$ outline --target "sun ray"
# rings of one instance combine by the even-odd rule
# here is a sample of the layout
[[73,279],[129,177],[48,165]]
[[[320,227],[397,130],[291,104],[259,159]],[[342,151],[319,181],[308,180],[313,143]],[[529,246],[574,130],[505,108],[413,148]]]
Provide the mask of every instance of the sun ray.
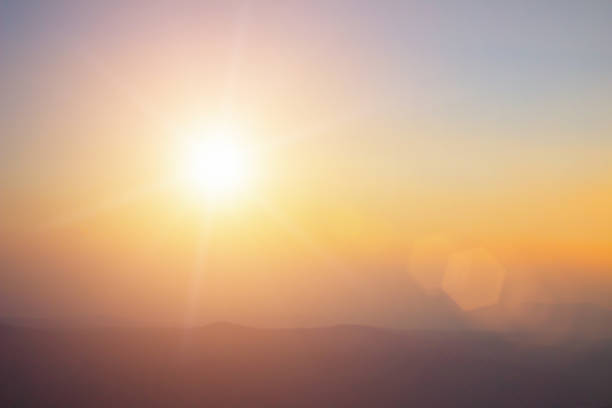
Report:
[[[189,287],[188,302],[186,307],[183,325],[185,329],[185,333],[183,339],[183,349],[187,346],[190,337],[188,330],[192,328],[199,323],[198,309],[200,304],[201,288],[203,278],[207,251],[212,232],[212,218],[208,207],[206,207],[205,222],[203,230],[201,231],[199,240],[196,251],[195,262],[191,282]],[[229,114],[233,99],[237,78],[237,73],[242,56],[249,8],[249,2],[241,4],[235,25],[236,24],[228,69],[226,76],[225,89],[220,104],[220,123],[225,124],[230,123]],[[207,169],[209,174],[211,169]],[[211,172],[216,174],[216,170]]]
[[318,244],[313,238],[293,221],[280,206],[276,205],[269,200],[258,197],[256,202],[263,211],[280,226],[291,236],[296,239],[312,253],[319,258],[323,260],[337,271],[348,271],[347,262],[336,254],[332,254],[322,248],[324,247]]
[[364,112],[356,111],[350,114],[346,115],[333,121],[321,123],[317,123],[310,127],[294,132],[286,134],[284,138],[264,144],[261,149],[267,154],[271,154],[309,137],[313,137],[319,135],[324,135],[329,134],[351,123],[356,123],[357,119],[362,120],[365,114]]
[[80,50],[84,60],[85,60],[97,75],[106,81],[107,85],[119,91],[123,97],[137,109],[141,114],[145,116],[147,120],[157,124],[161,129],[168,134],[172,132],[172,127],[163,117],[160,112],[152,108],[133,86],[111,71],[106,65],[103,60],[94,53],[87,49],[81,48]]
[[54,218],[40,225],[38,232],[44,232],[55,229],[61,228],[80,223],[84,221],[95,217],[101,214],[115,210],[132,203],[148,195],[160,190],[166,184],[163,182],[153,183],[153,184],[138,188],[126,192],[117,197],[106,200],[90,207],[78,209],[66,214]]
[[235,91],[239,77],[238,74],[245,46],[245,41],[250,15],[250,7],[249,2],[244,2],[239,7],[238,14],[236,18],[228,64],[223,93],[220,103],[220,112],[219,116],[223,122],[229,121],[229,116],[235,95]]
[[191,330],[201,324],[200,307],[204,276],[206,265],[206,261],[213,230],[213,224],[209,209],[206,208],[203,226],[200,230],[195,252],[194,263],[188,287],[188,292],[186,295],[186,301],[185,310],[183,318],[183,335],[181,347],[183,350],[189,346],[189,342],[191,338]]

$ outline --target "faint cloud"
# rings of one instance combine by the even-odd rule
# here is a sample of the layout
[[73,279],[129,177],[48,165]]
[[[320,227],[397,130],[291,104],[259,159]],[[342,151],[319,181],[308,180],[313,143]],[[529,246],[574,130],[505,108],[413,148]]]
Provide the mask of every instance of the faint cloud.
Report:
[[415,240],[412,245],[409,265],[410,271],[415,280],[426,290],[436,290],[441,288],[449,256],[453,250],[453,245],[446,235],[442,234],[434,234]]

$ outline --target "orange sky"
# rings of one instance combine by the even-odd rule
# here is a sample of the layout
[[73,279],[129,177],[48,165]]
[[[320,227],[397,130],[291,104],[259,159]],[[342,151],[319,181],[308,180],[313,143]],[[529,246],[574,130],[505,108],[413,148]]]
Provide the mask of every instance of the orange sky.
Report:
[[[12,10],[15,19],[31,29],[23,38],[20,25],[8,25],[4,41],[8,58],[2,81],[8,84],[14,106],[2,109],[2,161],[2,263],[3,308],[8,314],[122,313],[127,307],[134,318],[177,319],[191,306],[202,312],[197,319],[252,321],[258,323],[322,322],[327,311],[334,310],[329,319],[395,324],[399,318],[384,299],[419,297],[415,293],[443,288],[461,307],[472,308],[498,301],[588,301],[612,306],[612,147],[608,138],[610,78],[593,59],[607,56],[595,29],[547,27],[559,37],[551,43],[535,27],[530,38],[506,32],[504,26],[477,28],[441,10],[429,10],[429,18],[452,24],[433,32],[420,19],[412,26],[421,36],[406,32],[404,19],[369,13],[364,5],[333,14],[304,6],[239,8],[218,6],[189,11],[167,4],[145,12],[109,7],[96,14],[74,9],[89,26],[63,20],[62,13],[49,12],[52,24],[42,24],[28,7]],[[212,208],[171,181],[186,130],[192,123],[223,121],[239,124],[259,156],[252,170],[258,174],[247,192]],[[563,67],[549,50],[552,45],[568,62],[582,56],[586,65]],[[500,47],[516,53],[514,63],[493,52]],[[485,10],[498,18],[504,10]],[[402,9],[403,18],[415,15]]]

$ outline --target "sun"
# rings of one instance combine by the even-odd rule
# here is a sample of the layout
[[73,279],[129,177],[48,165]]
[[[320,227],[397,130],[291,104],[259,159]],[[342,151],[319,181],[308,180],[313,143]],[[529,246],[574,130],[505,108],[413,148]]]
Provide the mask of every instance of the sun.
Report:
[[190,191],[211,200],[217,200],[235,198],[248,188],[253,174],[252,159],[252,150],[247,143],[245,134],[230,126],[218,126],[194,132],[188,136],[179,164],[179,177],[186,188]]

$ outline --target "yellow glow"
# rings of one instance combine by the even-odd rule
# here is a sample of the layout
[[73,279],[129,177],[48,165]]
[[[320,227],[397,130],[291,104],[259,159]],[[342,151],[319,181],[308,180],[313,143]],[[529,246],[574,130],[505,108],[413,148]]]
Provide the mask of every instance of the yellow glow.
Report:
[[252,165],[252,153],[245,140],[244,135],[235,128],[227,126],[220,126],[209,129],[192,132],[189,136],[183,153],[179,159],[179,177],[188,191],[204,195],[208,199],[215,200],[233,198],[246,190],[250,183],[253,170]]

